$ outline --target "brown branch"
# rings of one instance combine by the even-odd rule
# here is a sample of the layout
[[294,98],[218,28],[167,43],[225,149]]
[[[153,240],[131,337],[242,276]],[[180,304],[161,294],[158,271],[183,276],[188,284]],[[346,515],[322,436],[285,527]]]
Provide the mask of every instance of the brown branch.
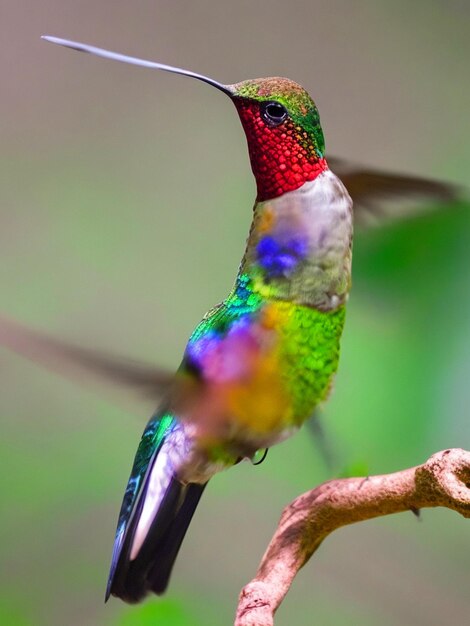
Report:
[[329,534],[340,527],[368,519],[409,510],[416,512],[422,508],[439,506],[452,509],[470,519],[470,452],[460,449],[450,449],[434,454],[422,465],[391,474],[359,478],[348,478],[329,481],[298,497],[284,509],[276,531],[262,559],[255,578],[244,587],[240,595],[235,622],[235,626],[272,626],[275,612],[286,595],[295,576]]

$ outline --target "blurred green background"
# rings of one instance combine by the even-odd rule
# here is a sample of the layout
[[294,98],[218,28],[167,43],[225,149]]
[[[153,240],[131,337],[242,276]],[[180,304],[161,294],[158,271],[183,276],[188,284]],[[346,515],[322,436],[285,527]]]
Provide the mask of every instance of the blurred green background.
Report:
[[[196,81],[108,62],[54,47],[38,40],[43,33],[67,37],[193,69],[228,83],[259,76],[286,75],[306,86],[319,106],[329,152],[373,165],[466,183],[470,164],[468,110],[470,91],[468,77],[470,6],[465,0],[264,2],[72,0],[3,1],[0,9],[1,55],[0,311],[64,338],[173,368],[178,365],[187,337],[206,309],[226,295],[233,281],[249,225],[254,192],[243,133],[232,105],[222,94]],[[252,576],[285,503],[329,476],[307,430],[272,451],[260,468],[245,463],[215,478],[203,498],[177,562],[168,596],[131,608],[114,599],[104,606],[103,597],[118,510],[137,442],[152,406],[132,401],[124,389],[119,398],[97,393],[55,376],[0,349],[0,389],[2,508],[0,519],[0,623],[5,625],[214,626],[232,623],[238,592]],[[469,278],[470,214],[463,208],[356,235],[353,288],[335,391],[325,410],[325,427],[339,457],[338,472],[348,467],[379,474],[419,463],[441,448],[470,446],[470,283]],[[434,625],[467,623],[469,610],[470,525],[449,510],[426,510],[419,524],[411,513],[346,528],[330,537],[300,574],[277,616],[277,625]]]

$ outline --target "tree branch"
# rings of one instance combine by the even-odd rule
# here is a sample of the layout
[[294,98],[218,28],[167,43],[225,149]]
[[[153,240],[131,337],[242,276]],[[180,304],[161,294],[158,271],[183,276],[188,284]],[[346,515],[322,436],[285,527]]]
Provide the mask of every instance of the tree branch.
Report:
[[343,526],[377,517],[410,510],[416,513],[422,508],[439,506],[452,509],[470,519],[470,452],[460,449],[450,449],[434,454],[422,465],[387,475],[331,480],[298,497],[284,509],[279,524],[263,557],[255,578],[242,589],[237,610],[235,626],[273,626],[274,614],[287,593],[296,574],[330,533]]

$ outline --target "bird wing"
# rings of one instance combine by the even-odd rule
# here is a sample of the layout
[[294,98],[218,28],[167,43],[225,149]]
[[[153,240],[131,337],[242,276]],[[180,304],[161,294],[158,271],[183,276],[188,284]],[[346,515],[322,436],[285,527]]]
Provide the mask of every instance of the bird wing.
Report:
[[54,337],[42,331],[30,328],[8,317],[0,315],[0,345],[65,378],[87,384],[95,382],[135,389],[140,395],[158,399],[164,396],[174,382],[174,373],[157,367],[85,347]]
[[343,182],[353,201],[355,223],[364,226],[379,224],[383,222],[408,217],[427,212],[432,206],[447,205],[457,203],[462,199],[462,191],[458,186],[443,182],[412,175],[393,173],[386,171],[364,167],[336,157],[331,157],[327,159],[331,168]]

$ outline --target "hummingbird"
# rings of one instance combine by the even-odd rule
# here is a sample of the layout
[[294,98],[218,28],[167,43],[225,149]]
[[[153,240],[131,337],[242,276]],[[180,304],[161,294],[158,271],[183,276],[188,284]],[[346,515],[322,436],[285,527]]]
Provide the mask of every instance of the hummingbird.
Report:
[[[421,195],[447,200],[455,198],[450,186],[420,178],[353,169],[334,159],[326,159],[324,138],[317,106],[304,88],[290,79],[277,77],[252,79],[228,85],[191,71],[45,35],[47,41],[101,57],[187,76],[211,85],[232,100],[244,130],[257,191],[246,248],[232,288],[225,299],[207,312],[190,336],[177,372],[171,376],[160,370],[154,378],[147,370],[137,373],[132,382],[140,381],[163,397],[147,425],[138,446],[119,514],[105,599],[113,595],[129,603],[139,602],[150,592],[160,595],[166,590],[177,554],[207,483],[217,473],[245,459],[255,460],[258,452],[267,449],[295,433],[329,395],[337,368],[351,278],[353,227],[353,197],[363,209],[359,216],[379,214],[380,198]],[[0,326],[0,341],[30,355],[48,349],[106,371],[119,381],[128,377],[124,369],[83,350],[66,347],[39,339],[2,319]],[[344,172],[343,182],[329,167],[335,162]]]

